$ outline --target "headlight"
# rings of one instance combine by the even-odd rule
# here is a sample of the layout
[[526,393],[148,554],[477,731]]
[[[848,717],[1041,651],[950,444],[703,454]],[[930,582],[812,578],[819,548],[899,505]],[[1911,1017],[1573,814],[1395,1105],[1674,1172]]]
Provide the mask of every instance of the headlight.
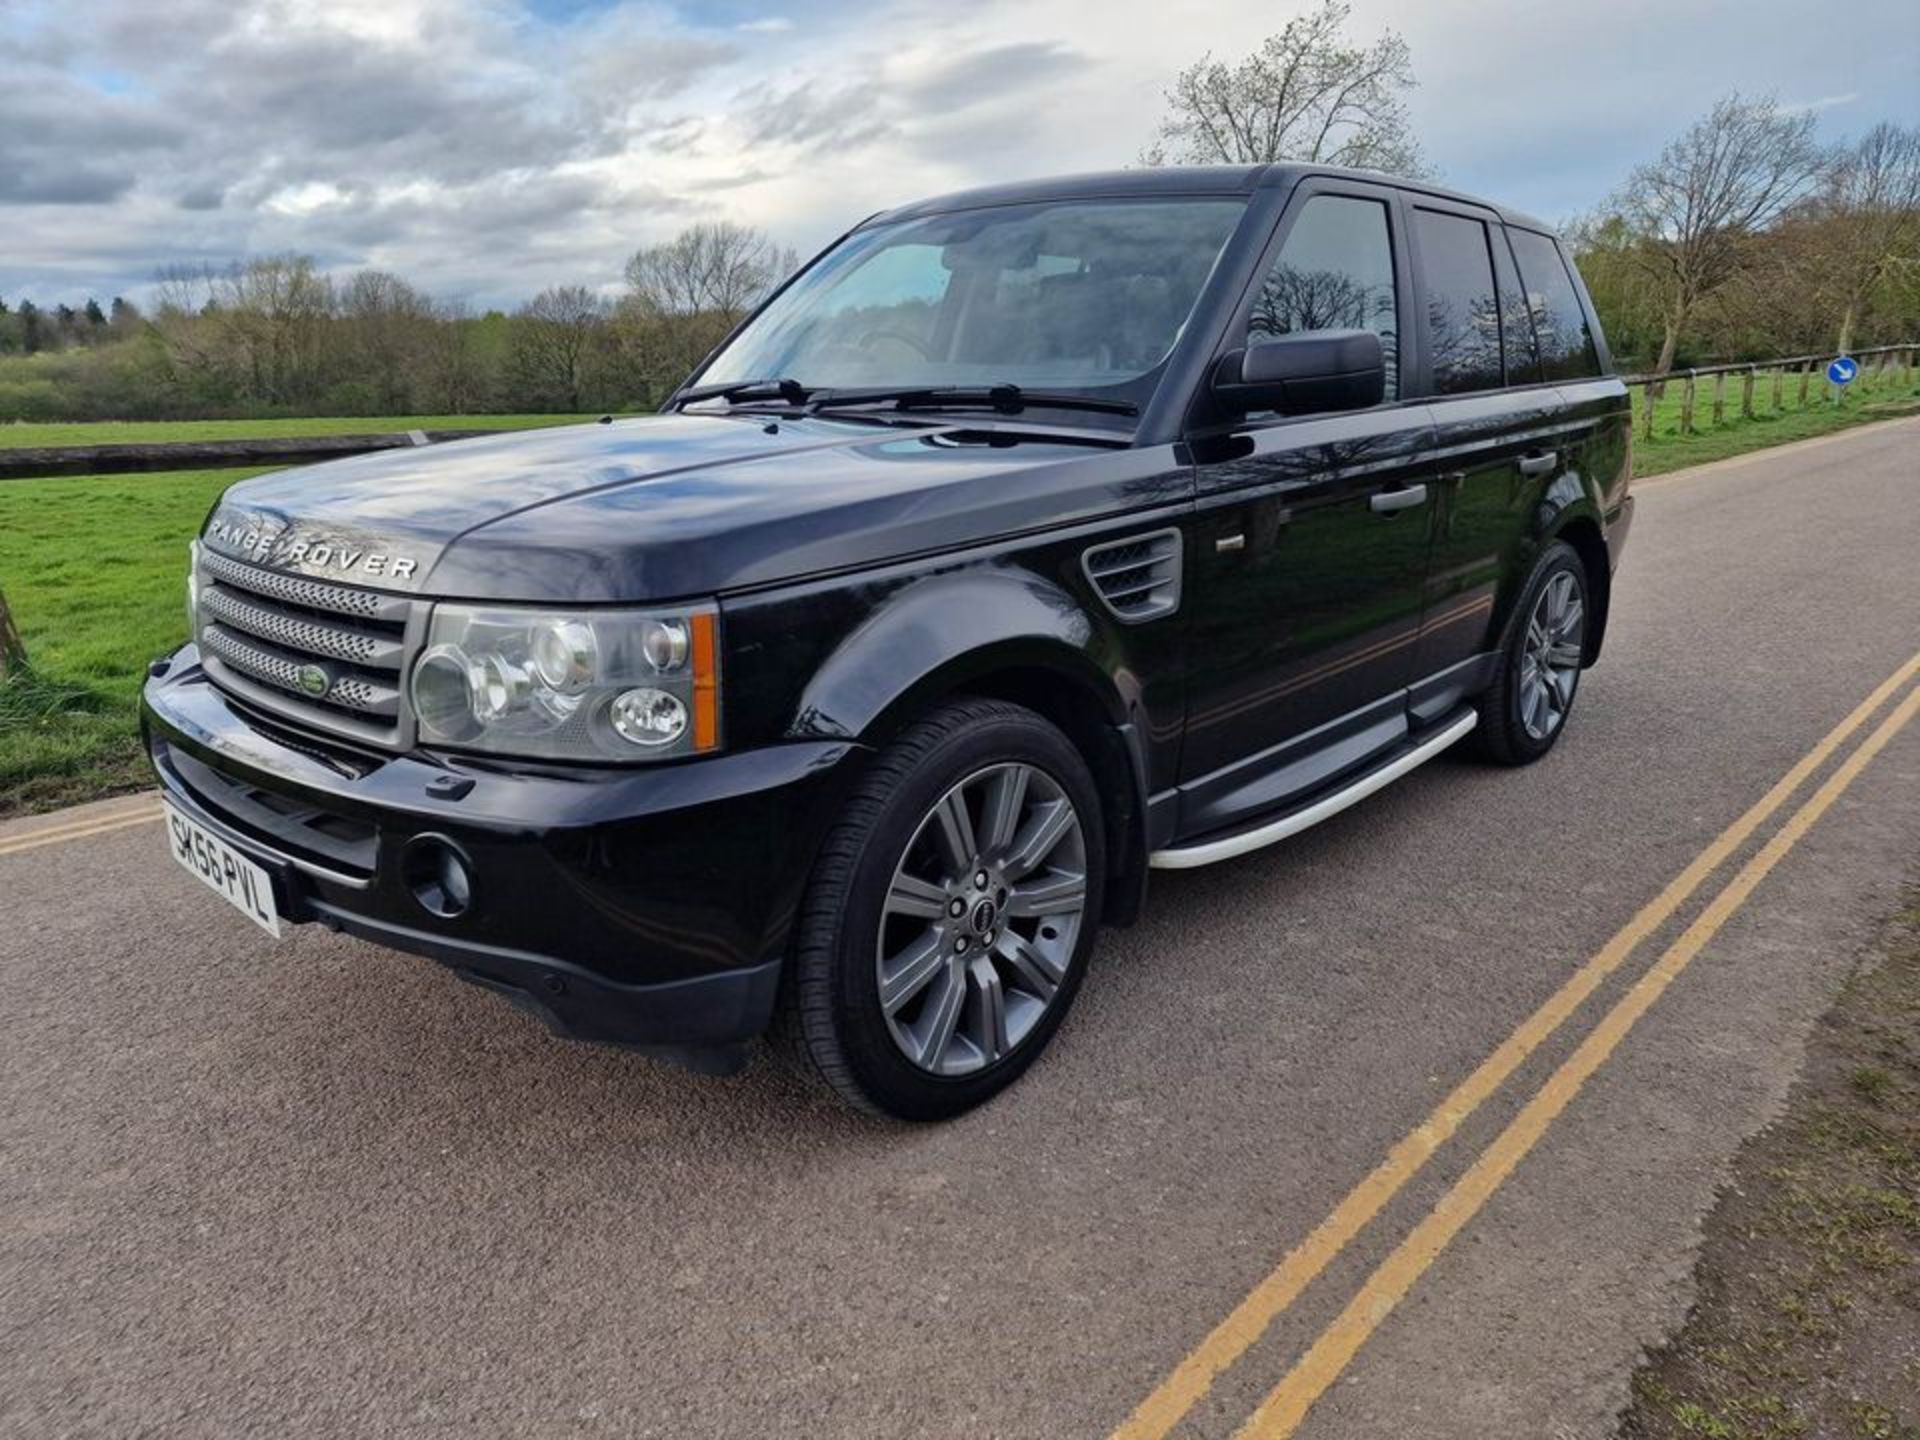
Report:
[[720,742],[717,612],[710,604],[665,611],[533,611],[441,604],[434,608],[426,644],[411,674],[411,694],[421,742],[536,759],[627,761],[674,758],[717,750]]

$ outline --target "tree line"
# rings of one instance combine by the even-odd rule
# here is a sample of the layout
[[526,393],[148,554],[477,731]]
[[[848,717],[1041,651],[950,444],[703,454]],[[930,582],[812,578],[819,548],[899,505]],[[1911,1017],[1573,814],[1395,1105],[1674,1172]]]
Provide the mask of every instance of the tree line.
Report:
[[718,222],[699,224],[630,256],[617,294],[575,284],[550,286],[510,313],[437,300],[400,276],[378,269],[331,277],[304,254],[271,255],[219,267],[171,267],[159,273],[150,314],[123,300],[46,313],[25,300],[0,311],[0,421],[319,414],[367,415],[629,411],[653,408],[771,287],[798,266],[796,255],[754,228]]

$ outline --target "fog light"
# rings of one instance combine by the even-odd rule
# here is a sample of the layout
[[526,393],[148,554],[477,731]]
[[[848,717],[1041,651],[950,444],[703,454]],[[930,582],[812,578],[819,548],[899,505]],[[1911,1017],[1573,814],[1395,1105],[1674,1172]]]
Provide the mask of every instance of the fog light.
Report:
[[473,881],[469,863],[461,852],[449,842],[437,837],[416,837],[408,844],[401,858],[401,877],[417,902],[431,914],[444,919],[454,918],[466,912],[473,904]]
[[622,738],[637,745],[655,747],[673,744],[684,732],[688,723],[688,714],[684,702],[670,693],[650,687],[640,687],[623,692],[613,702],[609,714],[612,726]]

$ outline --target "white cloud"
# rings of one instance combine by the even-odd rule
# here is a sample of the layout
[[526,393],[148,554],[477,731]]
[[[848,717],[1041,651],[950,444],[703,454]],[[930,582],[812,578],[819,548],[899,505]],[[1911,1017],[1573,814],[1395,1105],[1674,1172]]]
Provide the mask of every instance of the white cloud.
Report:
[[[299,248],[333,268],[392,267],[437,293],[508,304],[553,281],[614,284],[626,253],[697,218],[722,216],[760,225],[807,251],[876,208],[996,180],[1128,165],[1148,140],[1172,74],[1202,53],[1244,55],[1289,12],[1226,0],[990,0],[786,0],[763,11],[742,0],[167,0],[0,0],[0,296],[51,300],[138,290],[160,263]],[[1402,29],[1422,83],[1410,104],[1426,150],[1448,181],[1556,219],[1591,203],[1726,89],[1822,96],[1805,104],[1863,127],[1881,118],[1920,122],[1910,60],[1920,49],[1920,10],[1908,0],[1854,0],[1849,25],[1806,27],[1787,0],[1755,0],[1732,29],[1710,4],[1653,0],[1571,9],[1553,0],[1355,0],[1355,33]]]

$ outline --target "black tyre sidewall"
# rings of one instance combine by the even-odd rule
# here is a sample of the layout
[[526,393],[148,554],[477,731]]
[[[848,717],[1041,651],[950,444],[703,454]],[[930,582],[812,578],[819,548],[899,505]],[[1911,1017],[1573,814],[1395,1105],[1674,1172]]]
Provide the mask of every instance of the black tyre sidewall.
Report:
[[1528,734],[1521,712],[1522,698],[1520,676],[1525,655],[1528,620],[1551,578],[1563,572],[1573,575],[1582,607],[1591,615],[1586,572],[1577,553],[1565,542],[1557,542],[1544,553],[1528,583],[1515,614],[1502,661],[1500,689],[1500,737],[1510,763],[1529,763],[1546,755],[1569,728],[1578,697],[1581,672],[1576,673],[1574,694],[1560,725],[1542,739]]
[[[1096,940],[1103,899],[1105,867],[1104,831],[1099,797],[1083,759],[1060,732],[1039,716],[1002,707],[1010,717],[966,726],[940,739],[886,798],[865,837],[839,909],[837,931],[831,942],[834,1023],[843,1058],[859,1090],[880,1110],[907,1120],[946,1118],[977,1105],[1017,1079],[1045,1047],[1071,1007]],[[987,766],[1016,761],[1038,766],[1059,784],[1078,811],[1087,854],[1087,909],[1067,973],[1052,1005],[1014,1051],[976,1074],[951,1078],[932,1075],[913,1064],[897,1047],[880,1006],[876,975],[876,945],[883,903],[896,867],[923,818],[952,785]]]

